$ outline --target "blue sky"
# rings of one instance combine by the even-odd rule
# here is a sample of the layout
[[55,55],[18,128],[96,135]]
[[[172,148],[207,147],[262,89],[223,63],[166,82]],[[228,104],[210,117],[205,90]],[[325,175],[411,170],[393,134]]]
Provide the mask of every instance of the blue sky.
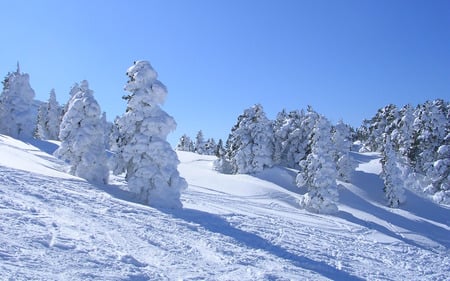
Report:
[[415,105],[430,99],[441,98],[448,100],[450,96],[450,1],[405,0],[385,1],[357,0],[353,1],[293,0],[272,1],[250,0],[108,1],[104,0],[74,1],[1,1],[0,23],[2,27],[0,59],[0,76],[15,70],[16,62],[20,61],[22,71],[30,74],[31,84],[38,100],[48,100],[50,88],[55,88],[59,103],[67,102],[72,83],[87,79],[97,99],[110,120],[124,112],[126,103],[121,99],[126,81],[125,70],[136,60],[149,60],[159,74],[159,79],[168,87],[169,93],[163,109],[176,119],[179,128],[168,138],[174,145],[184,132],[194,138],[199,129],[203,130],[205,137],[226,138],[237,117],[245,109],[257,103],[262,104],[269,118],[274,118],[284,107],[288,110],[301,109],[309,105],[335,123],[340,119],[354,126],[359,126],[364,118],[371,118],[378,108],[391,103],[401,106],[408,103]]

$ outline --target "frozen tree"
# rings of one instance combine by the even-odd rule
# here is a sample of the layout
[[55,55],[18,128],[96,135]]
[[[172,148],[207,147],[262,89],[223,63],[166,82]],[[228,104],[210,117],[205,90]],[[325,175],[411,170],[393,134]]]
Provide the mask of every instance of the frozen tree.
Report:
[[195,146],[195,152],[199,154],[206,154],[206,143],[204,140],[203,132],[201,130],[197,133],[196,137]]
[[103,112],[101,118],[102,127],[104,128],[104,145],[106,149],[110,149],[110,136],[113,130],[113,123],[109,121],[107,121],[106,112]]
[[311,136],[311,150],[307,157],[300,162],[300,170],[297,176],[296,181],[298,187],[306,187],[308,191],[302,198],[300,202],[301,206],[312,212],[329,214],[337,212],[338,192],[336,183],[337,173],[336,166],[333,158],[335,154],[331,140],[331,124],[325,117],[320,116],[314,126]]
[[35,92],[31,87],[29,81],[29,75],[25,73],[20,73],[19,63],[16,72],[10,73],[6,76],[3,82],[3,90],[0,96],[0,133],[8,135],[14,138],[32,138],[34,133],[37,119],[37,115],[36,111],[33,107]]
[[437,154],[437,160],[433,164],[432,168],[429,170],[428,175],[431,182],[427,188],[433,194],[433,198],[436,202],[450,204],[450,132],[445,139],[445,144],[441,145],[438,149]]
[[223,146],[223,142],[220,138],[215,149],[215,151],[214,155],[219,158],[220,158],[225,155],[225,150]]
[[180,138],[178,145],[177,144],[176,150],[181,151],[194,152],[194,144],[190,137],[185,134],[183,134]]
[[224,172],[229,169],[228,165],[230,165],[232,173],[253,173],[261,171],[265,168],[273,166],[273,155],[274,149],[273,134],[271,122],[266,116],[261,105],[256,105],[246,110],[238,118],[237,124],[232,129],[231,133],[227,142],[229,146],[225,159],[218,159],[227,167],[223,169],[216,166],[217,170]]
[[393,145],[395,150],[398,151],[401,156],[407,158],[408,152],[413,142],[413,138],[414,133],[413,126],[415,117],[414,116],[414,108],[408,104],[401,109],[399,113],[399,118],[398,125],[392,132],[390,136]]
[[217,145],[214,139],[212,138],[210,138],[206,141],[205,146],[205,153],[203,154],[210,155],[215,155],[215,153]]
[[40,106],[38,113],[37,132],[37,136],[41,139],[54,140],[58,140],[59,134],[60,125],[62,116],[61,115],[62,110],[59,104],[56,99],[56,94],[53,88],[50,92],[50,96],[48,101]]
[[414,129],[414,134],[413,139],[409,153],[409,158],[416,171],[420,173],[427,174],[428,170],[432,168],[433,164],[438,157],[438,149],[443,143],[447,135],[450,131],[450,127],[449,104],[439,99],[432,101],[427,101],[424,105],[419,105],[415,112]]
[[390,135],[397,127],[399,119],[399,113],[396,106],[391,104],[378,110],[376,114],[370,121],[366,121],[368,126],[367,131],[367,139],[364,144],[367,150],[379,152],[382,151],[384,144],[384,135],[386,134]]
[[352,145],[351,136],[351,128],[346,124],[341,121],[339,121],[334,127],[332,138],[335,149],[335,154],[334,159],[337,167],[338,173],[338,179],[343,180],[341,181],[350,182],[351,174],[356,167],[356,163],[352,159],[350,156],[350,150]]
[[112,136],[112,149],[115,153],[113,165],[115,174],[126,172],[126,178],[130,191],[136,193],[140,200],[152,206],[177,208],[181,207],[180,194],[181,190],[187,187],[185,179],[180,177],[177,167],[179,161],[176,153],[166,139],[168,134],[176,128],[176,121],[159,107],[166,99],[167,92],[166,88],[157,78],[157,73],[147,61],[137,61],[128,69],[127,73],[129,80],[125,87],[129,94],[123,97],[127,102],[127,108],[125,113],[115,120],[115,130]]
[[282,155],[284,151],[284,147],[283,145],[287,139],[289,126],[287,124],[289,120],[288,114],[287,113],[285,109],[282,110],[282,111],[278,113],[276,119],[274,120],[272,128],[273,128],[274,142],[274,154],[273,159],[275,164],[283,164],[282,161]]
[[298,168],[299,163],[306,155],[309,149],[309,137],[313,127],[319,115],[309,106],[306,113],[303,111],[292,111],[288,113],[284,111],[278,114],[274,127],[275,149],[275,154],[274,158],[277,162],[276,163],[293,168]]
[[88,81],[83,81],[78,85],[77,83],[72,89],[73,94],[67,104],[67,110],[64,115],[60,126],[59,139],[62,141],[60,147],[55,151],[55,155],[70,164],[70,173],[96,183],[107,183],[109,174],[106,158],[106,154],[104,144],[104,128],[101,119],[101,112],[100,107],[93,95],[93,91],[89,89]]
[[384,149],[382,153],[382,157],[381,161],[382,165],[382,171],[381,176],[384,182],[384,188],[383,188],[387,201],[387,205],[390,207],[395,208],[405,201],[404,189],[403,185],[404,181],[402,178],[402,171],[398,166],[400,163],[397,155],[390,140],[390,137],[385,135],[386,141]]

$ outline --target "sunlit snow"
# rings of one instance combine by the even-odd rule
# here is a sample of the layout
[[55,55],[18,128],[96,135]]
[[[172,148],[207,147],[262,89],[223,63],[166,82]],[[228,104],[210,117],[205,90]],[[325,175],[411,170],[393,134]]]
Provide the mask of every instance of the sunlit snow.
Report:
[[360,163],[354,172],[350,183],[339,183],[339,212],[334,215],[313,214],[299,208],[298,202],[304,191],[295,186],[296,171],[282,167],[275,167],[253,175],[230,175],[220,174],[212,169],[213,157],[177,151],[181,163],[178,169],[190,186],[182,195],[183,210],[156,209],[136,203],[131,193],[125,191],[125,180],[120,177],[112,177],[110,185],[93,185],[82,179],[66,174],[64,164],[49,154],[58,146],[53,143],[38,141],[23,142],[0,135],[0,280],[329,280],[446,280],[450,274],[450,208],[433,203],[406,190],[407,202],[398,209],[385,207],[378,154],[353,153],[352,157]]

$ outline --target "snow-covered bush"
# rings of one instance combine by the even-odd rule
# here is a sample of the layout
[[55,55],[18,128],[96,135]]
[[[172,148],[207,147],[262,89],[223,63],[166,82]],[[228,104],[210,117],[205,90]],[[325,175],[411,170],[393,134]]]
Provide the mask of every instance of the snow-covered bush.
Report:
[[61,143],[60,147],[55,151],[55,155],[70,164],[70,173],[96,183],[107,183],[109,175],[104,144],[104,131],[103,124],[100,119],[101,115],[100,107],[93,95],[93,91],[89,89],[88,81],[82,81],[79,86],[77,83],[72,89],[73,94],[67,104],[67,110],[62,119],[59,136]]
[[20,73],[20,69],[18,64],[16,72],[10,73],[6,76],[3,82],[3,90],[0,96],[0,133],[8,135],[14,138],[32,138],[35,130],[37,115],[36,111],[33,107],[35,92],[31,87],[29,81],[29,75],[25,73]]
[[152,206],[163,207],[181,207],[180,194],[181,190],[187,187],[187,183],[179,174],[177,168],[179,161],[176,153],[166,139],[168,134],[176,128],[176,121],[159,107],[164,102],[167,92],[166,88],[157,78],[157,73],[147,61],[137,61],[128,69],[127,73],[129,80],[125,88],[130,94],[123,98],[128,101],[126,112],[119,118],[115,119],[115,127],[112,136],[112,149],[115,153],[112,165],[116,175],[125,172],[129,190],[136,193],[140,200]]
[[335,153],[331,140],[331,124],[325,117],[320,116],[315,125],[311,133],[311,151],[306,158],[300,162],[300,170],[297,176],[296,181],[298,187],[306,187],[308,191],[299,202],[302,207],[312,212],[328,214],[337,212],[338,192],[336,183],[337,173],[336,166],[333,158]]

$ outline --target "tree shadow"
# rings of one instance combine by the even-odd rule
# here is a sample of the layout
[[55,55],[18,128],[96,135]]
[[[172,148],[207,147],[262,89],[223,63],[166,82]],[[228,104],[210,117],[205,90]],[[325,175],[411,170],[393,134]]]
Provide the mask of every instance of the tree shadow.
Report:
[[379,158],[379,156],[377,155],[371,155],[363,154],[356,152],[352,152],[351,150],[350,154],[352,159],[353,159],[359,164],[363,163],[367,163],[371,161],[372,160]]
[[229,237],[246,247],[258,250],[262,250],[272,255],[288,261],[295,266],[303,268],[307,270],[313,271],[327,278],[335,280],[363,280],[363,279],[344,271],[331,266],[324,262],[316,261],[307,257],[296,255],[281,247],[273,244],[269,241],[253,233],[247,232],[232,226],[232,225],[223,218],[217,215],[193,209],[178,209],[173,210],[163,209],[159,209],[159,210],[176,218],[181,219],[187,222],[198,224],[208,231]]
[[[341,189],[340,196],[344,198],[347,205],[355,209],[363,211],[391,224],[396,227],[402,228],[413,233],[418,234],[431,240],[447,248],[450,248],[450,231],[426,220],[412,220],[383,208],[373,204],[347,189]],[[367,221],[354,217],[351,213],[340,211],[336,216],[356,224],[376,230],[381,233],[417,247],[429,250],[415,241],[404,237],[389,229],[384,226],[371,221]],[[412,197],[414,202],[414,209],[430,207],[433,211],[437,211],[437,214],[446,214],[441,218],[445,221],[444,216],[450,217],[450,211],[446,209],[435,206],[433,202],[428,202],[424,199],[421,200],[417,197]],[[412,207],[405,208],[401,204],[400,209],[407,211]],[[419,211],[418,213],[426,213],[426,211]],[[371,192],[373,196],[377,192]],[[382,188],[382,185],[375,188]],[[406,195],[411,196],[409,192]],[[411,198],[407,196],[407,200]]]

